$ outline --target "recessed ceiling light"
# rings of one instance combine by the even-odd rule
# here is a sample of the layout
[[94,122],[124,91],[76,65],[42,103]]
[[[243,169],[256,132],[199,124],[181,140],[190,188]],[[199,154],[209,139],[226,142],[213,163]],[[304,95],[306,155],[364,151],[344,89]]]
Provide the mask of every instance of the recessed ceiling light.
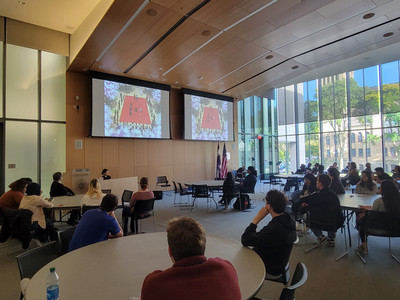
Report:
[[389,33],[386,33],[382,36],[385,37],[389,37],[393,35],[395,33],[391,32],[387,32]]
[[368,13],[364,15],[363,18],[364,19],[369,19],[375,16],[375,13]]
[[264,58],[268,60],[273,58],[273,55],[269,55]]
[[211,31],[209,30],[205,30],[200,34],[203,36],[207,36],[211,34]]
[[294,70],[299,68],[299,66],[295,65],[297,66],[294,66],[290,69],[293,69]]
[[146,12],[147,15],[152,16],[156,16],[158,13],[159,12],[155,9],[151,8],[152,9],[148,9]]

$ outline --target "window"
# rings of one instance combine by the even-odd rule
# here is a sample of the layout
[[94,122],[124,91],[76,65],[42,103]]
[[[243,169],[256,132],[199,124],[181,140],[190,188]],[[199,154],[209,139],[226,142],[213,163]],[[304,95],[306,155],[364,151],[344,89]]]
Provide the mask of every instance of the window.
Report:
[[363,142],[363,136],[361,132],[359,132],[358,135],[358,142]]
[[330,136],[327,136],[326,139],[326,146],[330,146]]
[[359,157],[363,157],[363,149],[361,148],[359,149],[358,150],[358,155]]
[[395,156],[396,155],[395,150],[395,148],[394,147],[390,147],[390,154],[391,156]]
[[351,155],[352,157],[356,157],[356,149],[351,149]]
[[355,134],[353,133],[351,133],[351,143],[355,143]]
[[371,155],[371,149],[369,148],[367,148],[366,153],[367,157],[370,157]]
[[387,156],[388,156],[388,150],[385,146],[384,151],[384,155]]
[[331,154],[330,149],[327,149],[326,157],[327,155],[327,157],[331,157]]

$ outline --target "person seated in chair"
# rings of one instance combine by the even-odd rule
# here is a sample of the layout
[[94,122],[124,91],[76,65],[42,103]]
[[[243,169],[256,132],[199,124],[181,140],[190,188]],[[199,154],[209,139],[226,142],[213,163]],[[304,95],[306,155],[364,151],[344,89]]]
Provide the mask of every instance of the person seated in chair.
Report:
[[243,193],[254,193],[254,188],[257,182],[257,172],[253,166],[249,166],[247,172],[248,174],[244,179],[240,186],[240,191]]
[[[310,214],[309,226],[311,230],[318,239],[319,244],[328,242],[327,246],[334,247],[335,245],[336,230],[344,223],[344,219],[338,197],[329,187],[331,183],[331,179],[329,175],[322,174],[317,177],[317,186],[318,192],[301,199],[301,203],[302,209],[299,210],[304,213],[309,210]],[[322,228],[330,228],[327,230],[328,238],[322,234]]]
[[100,184],[98,180],[99,179],[92,179],[90,182],[88,190],[85,194],[81,201],[81,206],[99,206],[103,197],[106,195],[102,193]]
[[[254,251],[262,258],[267,272],[266,279],[279,279],[284,271],[290,255],[293,245],[297,238],[296,233],[295,222],[289,214],[285,212],[287,201],[286,196],[281,192],[277,190],[271,190],[266,194],[265,203],[265,207],[262,207],[248,227],[245,230],[240,240],[244,246],[253,246]],[[258,232],[256,230],[259,223],[270,213],[272,220]]]
[[229,205],[232,199],[236,196],[235,193],[235,189],[236,184],[233,178],[232,172],[228,172],[227,175],[227,176],[223,184],[223,193],[221,201],[218,203],[225,205],[225,207],[226,209]]
[[[50,189],[50,197],[67,196],[74,196],[75,194],[71,189],[67,187],[62,184],[63,176],[61,172],[55,172],[53,175],[53,182]],[[77,220],[79,219],[80,211],[81,210],[72,210],[69,217],[68,222],[69,225],[74,225]]]
[[238,279],[236,271],[231,263],[220,258],[208,258],[204,256],[206,244],[206,234],[202,225],[194,219],[187,217],[179,217],[169,221],[167,227],[168,252],[173,264],[171,267],[163,271],[157,270],[146,276],[143,283],[141,293],[141,300],[157,300],[161,299],[166,300],[180,299],[201,300],[237,300],[242,299],[239,287]]
[[[140,186],[140,190],[134,193],[131,198],[130,203],[131,223],[131,227],[130,225],[131,232],[137,233],[138,228],[137,227],[135,231],[135,224],[137,224],[137,222],[133,222],[134,216],[134,208],[136,201],[149,200],[154,198],[154,193],[150,190],[148,188],[148,178],[143,176],[140,180],[139,184]],[[146,212],[139,217],[143,217],[149,212],[145,213]]]
[[99,208],[89,210],[83,215],[81,220],[76,228],[68,249],[70,251],[92,244],[109,239],[121,237],[123,236],[123,232],[114,212],[118,205],[118,197],[112,194],[108,194],[103,197]]
[[[45,216],[44,208],[50,208],[54,207],[53,203],[46,200],[41,197],[41,189],[39,184],[35,183],[32,183],[27,186],[26,191],[26,195],[23,197],[19,206],[19,209],[28,209],[32,211],[32,226],[35,231],[35,233],[41,243],[43,243],[49,240],[56,240],[56,235],[53,223],[50,217]],[[50,213],[46,214],[49,216]]]
[[[382,197],[375,200],[371,209],[374,211],[388,212],[389,217],[400,225],[400,193],[398,188],[394,181],[390,180],[383,180],[381,183],[381,193]],[[356,252],[362,255],[367,255],[368,251],[366,242],[365,230],[364,226],[365,216],[365,212],[361,212],[357,217],[357,228],[359,231],[361,241],[361,245],[356,248]]]
[[0,198],[0,209],[4,212],[9,209],[18,209],[21,201],[25,193],[27,186],[29,182],[22,178],[12,182],[9,186],[10,190],[3,194]]

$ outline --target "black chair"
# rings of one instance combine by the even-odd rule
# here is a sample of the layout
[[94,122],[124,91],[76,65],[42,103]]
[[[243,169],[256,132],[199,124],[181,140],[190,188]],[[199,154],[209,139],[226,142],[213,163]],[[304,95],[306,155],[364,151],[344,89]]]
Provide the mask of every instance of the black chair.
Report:
[[33,236],[33,233],[31,223],[32,215],[32,211],[25,209],[12,210],[10,209],[5,212],[3,216],[3,220],[2,227],[0,233],[0,242],[5,242],[10,236],[17,239],[21,241],[23,249],[27,249]]
[[71,241],[76,228],[77,227],[72,227],[67,229],[58,231],[57,233],[58,237],[58,241],[59,245],[60,255],[62,255],[68,252],[68,249],[70,241]]
[[131,231],[137,233],[139,232],[138,224],[138,220],[142,220],[151,217],[153,217],[154,225],[154,229],[156,232],[156,223],[155,219],[154,206],[155,198],[151,198],[153,199],[145,200],[138,200],[135,202],[134,209],[130,216],[131,216]]
[[266,280],[271,281],[278,282],[284,284],[285,286],[288,284],[290,277],[290,267],[289,260],[293,247],[293,243],[286,248],[285,253],[283,253],[284,259],[284,266],[282,270],[281,274],[279,277],[270,275],[271,274],[266,273]]
[[107,194],[111,193],[111,189],[102,189],[102,191],[101,189],[102,193]]
[[92,205],[88,206],[90,205],[83,205],[82,208],[82,215],[87,211],[93,209],[99,208],[101,206],[97,205],[96,206]]
[[177,182],[173,181],[172,182],[174,186],[174,207],[176,204],[176,198],[177,194],[178,194],[180,193],[176,183]]
[[156,182],[156,186],[165,187],[169,187],[171,186],[168,181],[167,178],[167,176],[157,176]]
[[304,263],[298,262],[294,273],[293,276],[290,286],[285,287],[282,291],[279,300],[294,300],[295,290],[305,284],[308,278],[308,271]]
[[[365,235],[366,247],[368,250],[368,236],[388,237],[389,246],[389,253],[393,259],[400,263],[400,259],[392,253],[391,244],[391,238],[400,237],[400,221],[393,220],[386,212],[367,210],[365,213],[364,225],[363,223]],[[367,260],[357,251],[357,253],[361,260],[366,264]]]
[[283,185],[284,187],[284,184],[281,179],[282,178],[278,178],[273,174],[269,176],[270,186],[271,189],[271,186],[279,185],[280,190]]
[[128,231],[128,224],[130,216],[130,202],[133,192],[133,191],[128,190],[124,190],[123,193],[121,200],[122,208],[122,220],[124,236]]
[[[218,207],[218,206],[209,190],[207,185],[193,185],[193,189],[192,193],[193,201],[192,205],[193,207],[192,211],[196,210],[195,203],[198,198],[206,198],[207,200],[207,209],[211,198],[214,202],[216,206],[217,209]],[[209,211],[211,210],[211,206],[208,210]]]
[[[236,184],[233,189],[232,193],[229,193],[225,195],[225,197],[227,198],[223,199],[227,202],[225,203],[224,203],[227,208],[232,201],[232,200],[238,197],[240,197],[240,192],[239,185]],[[224,195],[220,195],[220,197],[223,197]],[[241,203],[240,201],[239,203]]]
[[[185,205],[189,205],[189,196],[193,195],[192,194],[192,192],[191,192],[187,189],[185,189],[183,188],[181,183],[179,181],[178,183],[180,196],[182,197],[183,196],[188,196],[188,201],[186,203],[182,203]],[[180,201],[180,205],[182,204]]]
[[26,278],[32,278],[37,271],[50,262],[59,257],[59,251],[58,244],[54,241],[39,247],[33,249],[28,251],[21,254],[16,257],[18,264],[21,279]]

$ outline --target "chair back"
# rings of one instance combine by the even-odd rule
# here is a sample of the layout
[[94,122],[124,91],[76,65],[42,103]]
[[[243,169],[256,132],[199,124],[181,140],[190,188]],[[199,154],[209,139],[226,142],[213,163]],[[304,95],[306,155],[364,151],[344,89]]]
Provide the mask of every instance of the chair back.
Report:
[[122,202],[122,206],[129,206],[130,201],[133,193],[133,191],[128,190],[124,190],[123,193],[121,201]]
[[208,185],[193,185],[193,197],[196,198],[206,198],[210,197],[209,190],[207,186]]
[[68,252],[69,244],[72,239],[73,235],[75,231],[76,227],[72,227],[65,230],[58,231],[57,233],[58,237],[58,241],[60,250],[60,255],[62,255]]
[[304,263],[298,262],[296,266],[296,268],[292,278],[291,285],[283,289],[280,296],[279,300],[294,300],[295,290],[303,285],[304,285],[308,278],[308,271]]
[[54,241],[39,247],[33,249],[21,254],[16,257],[18,264],[21,279],[26,278],[32,278],[37,271],[50,262],[55,259],[59,256],[58,244]]
[[139,215],[154,211],[154,204],[155,198],[151,198],[153,199],[143,200],[137,200],[135,203],[134,209],[133,213],[136,215]]
[[157,176],[156,183],[156,185],[160,185],[162,187],[167,187],[171,185],[169,184],[168,183],[167,176]]
[[153,195],[154,193],[155,200],[162,200],[163,198],[163,191],[153,191]]
[[179,193],[176,182],[174,181],[172,181],[174,186],[174,192],[175,194]]
[[111,193],[111,189],[102,189],[102,191],[101,189],[102,193],[107,194]]
[[400,220],[394,220],[389,216],[387,212],[367,210],[365,218],[365,226],[366,234],[369,235],[387,237],[400,237]]

